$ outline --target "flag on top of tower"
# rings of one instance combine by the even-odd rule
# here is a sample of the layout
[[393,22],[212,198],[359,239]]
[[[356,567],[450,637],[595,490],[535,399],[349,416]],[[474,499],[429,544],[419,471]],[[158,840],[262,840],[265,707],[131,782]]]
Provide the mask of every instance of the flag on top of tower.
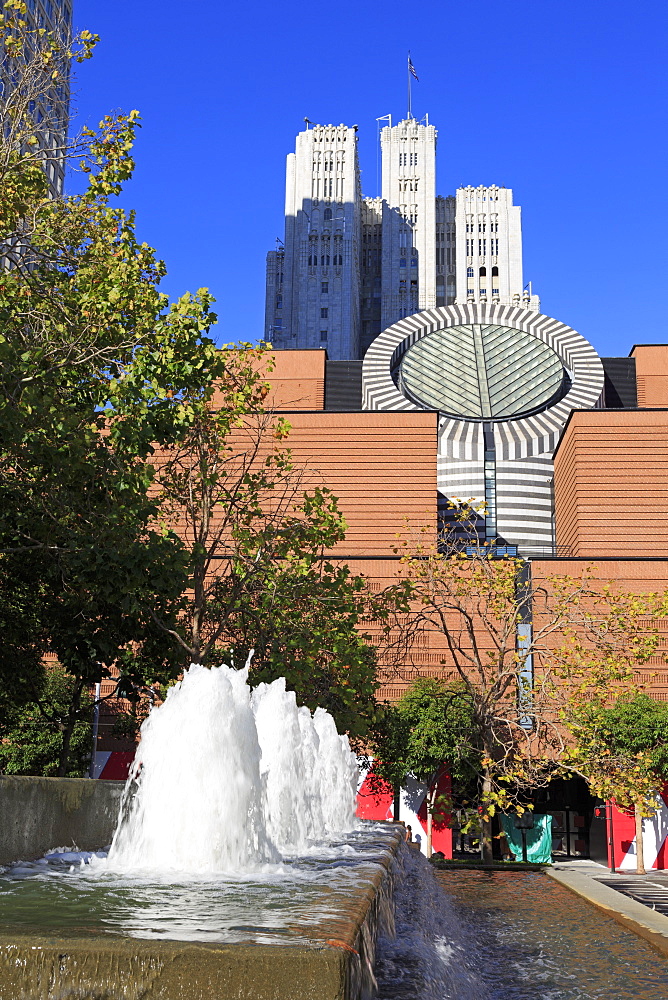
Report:
[[414,78],[419,82],[419,78],[417,74],[409,53],[408,58],[408,67],[409,71]]

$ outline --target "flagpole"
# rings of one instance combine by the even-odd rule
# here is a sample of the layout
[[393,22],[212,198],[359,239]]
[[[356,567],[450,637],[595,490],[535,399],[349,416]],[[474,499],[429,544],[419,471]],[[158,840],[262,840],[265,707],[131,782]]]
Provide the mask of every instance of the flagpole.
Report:
[[407,116],[409,120],[412,118],[411,90],[410,53],[409,50],[407,60],[407,85],[408,99],[407,103],[408,107],[408,112]]

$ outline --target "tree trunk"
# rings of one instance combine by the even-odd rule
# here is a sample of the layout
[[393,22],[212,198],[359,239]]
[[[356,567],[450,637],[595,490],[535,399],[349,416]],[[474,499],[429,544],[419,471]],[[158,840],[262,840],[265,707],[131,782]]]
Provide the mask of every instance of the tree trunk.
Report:
[[643,821],[642,812],[642,802],[636,802],[634,810],[635,816],[636,850],[636,874],[646,874],[644,863]]
[[62,740],[58,766],[57,773],[57,777],[66,777],[68,771],[70,747],[74,728],[77,720],[76,715],[68,715],[67,720],[63,726],[62,731]]
[[201,663],[201,628],[204,611],[204,590],[201,576],[200,567],[197,567],[194,574],[194,586],[193,609],[191,623],[191,650],[192,662],[197,663]]
[[493,864],[493,857],[492,819],[487,812],[487,807],[492,788],[491,776],[487,770],[483,778],[482,799],[481,832],[481,860],[486,864]]
[[62,724],[62,738],[61,747],[57,772],[57,777],[66,777],[68,770],[71,741],[74,729],[79,717],[79,712],[81,705],[81,699],[84,687],[84,682],[80,677],[76,682],[73,689],[71,697],[66,721]]
[[393,816],[394,822],[399,822],[400,816],[400,786],[396,785],[393,789]]

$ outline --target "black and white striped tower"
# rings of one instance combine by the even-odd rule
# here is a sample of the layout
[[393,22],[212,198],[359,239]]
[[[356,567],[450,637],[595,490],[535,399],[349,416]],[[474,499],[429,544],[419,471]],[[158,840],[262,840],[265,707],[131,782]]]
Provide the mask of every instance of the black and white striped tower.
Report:
[[552,490],[553,454],[571,410],[600,406],[604,380],[603,367],[594,349],[578,332],[555,319],[524,307],[482,303],[470,303],[426,310],[397,322],[378,336],[366,354],[363,367],[363,407],[372,410],[439,410],[438,488],[443,497],[488,503],[488,520],[493,519],[494,535],[517,548],[527,557],[549,554],[553,540]]

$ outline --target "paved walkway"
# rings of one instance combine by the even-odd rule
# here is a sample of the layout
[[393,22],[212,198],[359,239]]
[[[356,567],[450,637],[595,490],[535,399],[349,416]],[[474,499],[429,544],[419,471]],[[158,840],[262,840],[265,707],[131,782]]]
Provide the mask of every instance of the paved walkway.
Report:
[[636,875],[631,872],[611,874],[607,868],[594,862],[577,860],[568,862],[558,862],[544,870],[546,874],[646,940],[668,956],[668,872],[650,872],[645,875]]

